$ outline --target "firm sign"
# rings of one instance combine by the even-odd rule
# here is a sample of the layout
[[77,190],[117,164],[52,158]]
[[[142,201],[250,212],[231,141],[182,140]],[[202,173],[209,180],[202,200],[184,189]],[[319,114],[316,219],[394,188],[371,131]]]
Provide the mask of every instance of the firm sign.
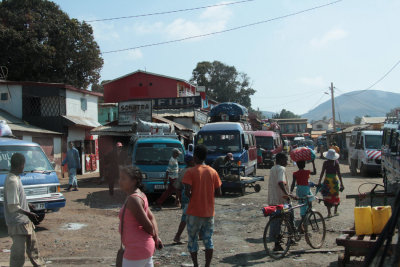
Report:
[[119,110],[118,119],[118,125],[131,125],[139,119],[150,122],[152,121],[152,100],[134,100],[130,101],[118,102],[118,112]]
[[161,98],[153,99],[152,101],[154,110],[155,109],[175,109],[192,107],[195,108],[201,108],[202,102],[201,96],[192,96],[190,97],[166,98]]

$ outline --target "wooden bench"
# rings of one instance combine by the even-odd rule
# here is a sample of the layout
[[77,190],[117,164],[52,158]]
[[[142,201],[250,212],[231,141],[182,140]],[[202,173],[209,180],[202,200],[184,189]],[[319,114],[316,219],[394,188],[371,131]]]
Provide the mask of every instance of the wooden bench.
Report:
[[362,235],[358,236],[355,234],[355,230],[345,230],[340,237],[336,238],[336,244],[339,246],[344,246],[345,250],[344,255],[339,255],[338,260],[338,266],[345,266],[350,260],[350,256],[364,256],[368,255],[369,251],[373,247],[379,236],[375,234],[369,235]]

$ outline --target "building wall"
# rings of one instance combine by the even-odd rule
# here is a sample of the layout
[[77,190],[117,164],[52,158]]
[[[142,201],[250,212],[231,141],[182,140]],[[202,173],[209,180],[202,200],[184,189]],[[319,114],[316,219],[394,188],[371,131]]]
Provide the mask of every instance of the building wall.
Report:
[[[139,72],[104,85],[104,103],[115,103],[132,99],[151,98],[156,98],[179,97],[179,86],[187,85],[185,86],[189,88],[188,84],[172,79]],[[194,86],[192,89],[194,94]]]
[[105,125],[105,124],[118,119],[118,108],[117,106],[111,107],[107,107],[99,106],[98,109],[98,122],[103,125]]
[[11,96],[8,101],[0,101],[0,108],[21,119],[22,117],[22,86],[20,85],[0,85],[0,93],[4,93],[8,92],[12,95]]
[[321,121],[317,121],[312,124],[312,130],[318,131],[322,131],[327,130],[331,128],[332,128],[328,122]]
[[[69,116],[75,116],[89,118],[97,121],[98,117],[98,97],[78,92],[67,90],[66,91],[66,115]],[[82,106],[81,99],[86,99],[87,104],[86,106],[86,110],[82,109]]]

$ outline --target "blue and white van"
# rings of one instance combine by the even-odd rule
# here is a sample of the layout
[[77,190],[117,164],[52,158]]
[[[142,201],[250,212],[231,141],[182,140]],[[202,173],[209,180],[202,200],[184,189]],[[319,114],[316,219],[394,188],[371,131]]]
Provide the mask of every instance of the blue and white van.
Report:
[[206,146],[208,150],[206,161],[206,164],[211,165],[219,156],[224,156],[228,153],[232,153],[235,161],[241,166],[244,166],[244,175],[255,175],[257,168],[257,155],[256,140],[253,132],[251,131],[244,130],[242,124],[237,122],[217,122],[206,124],[198,133],[195,138],[195,144],[197,145],[201,144]]
[[164,181],[169,161],[172,155],[172,150],[175,148],[179,149],[182,153],[178,158],[179,168],[181,169],[186,167],[184,160],[184,148],[181,142],[178,140],[176,135],[171,135],[171,137],[150,136],[138,139],[134,145],[132,159],[133,165],[138,167],[144,175],[143,183],[145,187],[145,193],[161,193],[166,190],[167,185],[164,185]]
[[54,212],[59,211],[60,208],[65,207],[66,200],[62,193],[60,193],[60,184],[54,168],[39,145],[35,143],[20,140],[6,137],[0,137],[0,217],[4,219],[4,208],[3,204],[4,198],[4,182],[10,170],[11,165],[10,162],[11,158],[14,153],[20,153],[24,155],[26,160],[24,171],[20,176],[28,202],[34,206],[34,212],[39,215],[39,221],[43,220],[46,212]]

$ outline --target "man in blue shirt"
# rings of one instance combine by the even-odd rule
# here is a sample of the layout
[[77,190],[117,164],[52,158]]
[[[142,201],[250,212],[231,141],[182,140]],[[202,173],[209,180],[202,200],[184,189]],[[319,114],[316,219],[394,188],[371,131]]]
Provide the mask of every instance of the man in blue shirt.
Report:
[[69,187],[64,190],[69,191],[70,191],[72,187],[73,185],[74,187],[73,191],[78,191],[77,186],[77,182],[76,173],[78,169],[81,169],[80,158],[78,150],[75,148],[73,142],[69,142],[69,149],[67,153],[66,157],[62,163],[62,167],[66,164],[68,165],[69,179]]

